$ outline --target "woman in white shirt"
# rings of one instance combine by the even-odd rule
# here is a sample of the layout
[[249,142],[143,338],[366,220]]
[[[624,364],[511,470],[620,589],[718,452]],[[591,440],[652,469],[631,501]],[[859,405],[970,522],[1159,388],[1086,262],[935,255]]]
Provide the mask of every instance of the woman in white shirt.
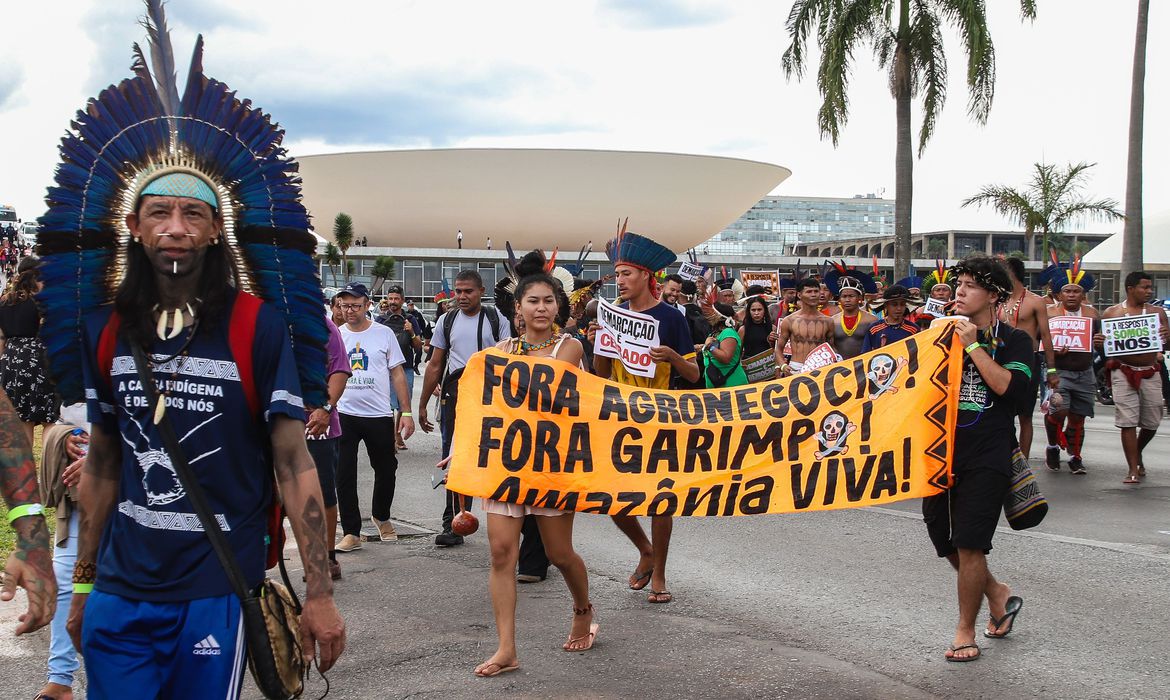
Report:
[[[476,676],[490,677],[518,669],[519,665],[515,641],[516,571],[521,530],[526,515],[536,515],[545,550],[550,561],[560,569],[573,599],[574,614],[568,640],[562,647],[567,652],[587,651],[593,646],[599,627],[594,621],[593,607],[590,602],[586,566],[572,546],[573,512],[540,507],[525,506],[484,499],[491,558],[489,582],[496,622],[499,644],[495,653],[475,669]],[[524,333],[517,338],[502,341],[496,347],[513,354],[554,359],[579,366],[584,352],[579,341],[560,332],[554,325],[559,309],[556,281],[544,273],[525,277],[517,286],[515,296],[519,313],[523,318]]]

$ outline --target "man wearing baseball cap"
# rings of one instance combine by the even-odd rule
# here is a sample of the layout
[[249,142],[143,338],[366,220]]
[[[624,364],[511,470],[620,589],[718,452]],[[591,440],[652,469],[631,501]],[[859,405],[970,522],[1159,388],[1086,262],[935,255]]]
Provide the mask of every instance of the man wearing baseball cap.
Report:
[[[346,323],[339,328],[352,374],[338,405],[342,433],[337,474],[338,505],[343,535],[336,547],[339,552],[349,552],[361,548],[361,514],[357,491],[357,455],[359,443],[364,442],[375,475],[370,517],[382,541],[397,541],[397,535],[390,519],[398,462],[395,449],[395,420],[390,391],[396,392],[400,406],[410,408],[409,397],[404,371],[405,359],[391,328],[373,322],[368,316],[370,301],[366,287],[359,283],[350,283],[338,295],[338,302]],[[415,432],[412,414],[405,410],[401,415],[400,429],[403,441]]]

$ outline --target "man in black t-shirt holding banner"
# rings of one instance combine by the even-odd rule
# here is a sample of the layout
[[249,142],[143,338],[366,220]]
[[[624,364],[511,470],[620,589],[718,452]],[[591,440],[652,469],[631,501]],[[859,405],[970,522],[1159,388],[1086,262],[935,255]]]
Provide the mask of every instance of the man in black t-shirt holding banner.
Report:
[[944,656],[948,661],[961,662],[977,660],[981,652],[975,641],[975,626],[983,598],[987,598],[991,619],[983,635],[1000,639],[1008,634],[1023,602],[989,572],[986,558],[1011,481],[1012,452],[1017,446],[1014,422],[1017,404],[1027,392],[1031,376],[1033,345],[1029,335],[998,320],[995,308],[1007,298],[1013,286],[1005,271],[991,258],[977,254],[961,261],[953,268],[957,281],[955,313],[961,317],[954,326],[965,352],[954,445],[953,483],[949,491],[923,499],[923,511],[928,533],[940,557],[946,557],[958,573],[959,620],[954,640]]

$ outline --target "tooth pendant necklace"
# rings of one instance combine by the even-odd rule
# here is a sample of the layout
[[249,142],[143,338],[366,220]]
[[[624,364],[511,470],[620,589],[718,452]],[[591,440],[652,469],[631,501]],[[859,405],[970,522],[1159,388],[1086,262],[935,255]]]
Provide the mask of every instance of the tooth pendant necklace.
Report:
[[[174,367],[168,382],[161,386],[158,383],[157,379],[154,379],[157,399],[153,415],[153,424],[158,425],[161,421],[165,413],[167,399],[171,394],[173,386],[189,353],[190,347],[195,337],[199,324],[197,319],[191,329],[188,337],[179,350],[170,356],[157,361],[152,355],[148,355],[148,360],[152,366],[152,377],[154,368],[162,367],[173,361]],[[182,315],[180,309],[173,312],[181,319]],[[180,333],[182,328],[180,323]]]
[[168,340],[180,336],[184,326],[184,310],[194,321],[196,317],[193,307],[188,302],[185,307],[172,310],[162,309],[160,305],[155,305],[154,309],[159,315],[156,328],[156,335],[161,340]]

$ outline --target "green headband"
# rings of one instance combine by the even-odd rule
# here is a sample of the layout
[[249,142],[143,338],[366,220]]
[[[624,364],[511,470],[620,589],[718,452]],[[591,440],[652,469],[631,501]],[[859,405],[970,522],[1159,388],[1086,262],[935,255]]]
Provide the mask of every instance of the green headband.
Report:
[[205,202],[215,210],[219,208],[218,199],[213,189],[207,182],[196,176],[185,172],[171,173],[161,176],[147,184],[140,193],[140,197],[147,195],[190,198]]

